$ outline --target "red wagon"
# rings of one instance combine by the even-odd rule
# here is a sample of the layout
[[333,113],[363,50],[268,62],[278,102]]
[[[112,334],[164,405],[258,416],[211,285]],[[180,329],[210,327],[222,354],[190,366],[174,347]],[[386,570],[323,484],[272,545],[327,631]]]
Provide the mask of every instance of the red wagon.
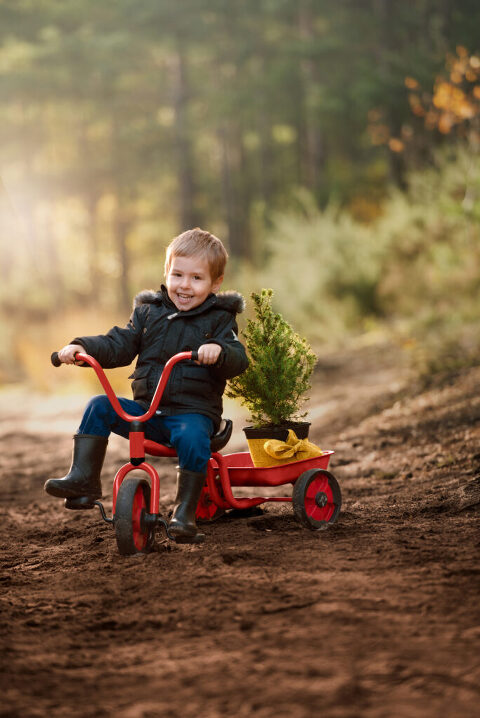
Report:
[[[337,480],[327,469],[332,451],[325,451],[321,456],[266,468],[255,467],[248,451],[223,455],[218,452],[228,443],[232,432],[232,421],[223,421],[220,431],[212,438],[211,446],[212,452],[208,463],[206,481],[199,500],[196,513],[197,519],[213,519],[219,511],[231,509],[246,510],[267,502],[292,502],[295,517],[310,530],[323,530],[336,521],[341,507],[341,493]],[[161,457],[176,457],[174,448],[145,439],[143,424],[155,414],[174,365],[181,360],[196,360],[197,356],[195,350],[174,355],[165,366],[148,411],[140,417],[130,415],[123,410],[102,368],[94,358],[84,353],[76,353],[76,360],[89,364],[95,371],[112,405],[119,416],[129,423],[130,459],[116,474],[113,486],[112,518],[108,518],[101,502],[82,497],[65,501],[66,507],[72,509],[88,509],[98,506],[105,521],[114,525],[118,549],[121,554],[128,555],[148,551],[152,548],[156,526],[163,525],[168,537],[168,523],[159,512],[160,480],[156,469],[144,459],[146,454]],[[294,486],[290,496],[266,496],[236,497],[233,492],[234,487],[276,487],[290,484]],[[126,479],[127,475],[136,469],[146,473],[146,478],[136,476]],[[53,353],[52,364],[59,366],[58,354]]]

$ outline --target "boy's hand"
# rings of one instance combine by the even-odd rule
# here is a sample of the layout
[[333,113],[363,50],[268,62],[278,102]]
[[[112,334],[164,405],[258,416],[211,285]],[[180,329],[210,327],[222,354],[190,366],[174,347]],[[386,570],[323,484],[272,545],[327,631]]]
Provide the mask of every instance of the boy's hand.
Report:
[[205,344],[200,346],[198,350],[198,364],[202,364],[211,365],[216,363],[222,351],[222,347],[217,344],[213,343],[211,344]]
[[[80,345],[73,344],[69,344],[62,348],[58,353],[58,357],[61,362],[67,364],[75,364],[75,354],[78,352],[85,352],[84,348]],[[79,362],[80,364],[83,362]]]

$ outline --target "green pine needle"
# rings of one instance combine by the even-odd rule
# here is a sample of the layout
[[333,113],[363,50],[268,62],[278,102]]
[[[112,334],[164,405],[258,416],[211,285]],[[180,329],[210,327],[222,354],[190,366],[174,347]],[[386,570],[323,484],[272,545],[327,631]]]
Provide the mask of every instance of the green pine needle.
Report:
[[239,398],[248,409],[254,426],[273,424],[281,424],[299,419],[306,414],[300,414],[301,407],[306,399],[305,395],[311,387],[310,380],[316,361],[316,357],[306,339],[299,336],[280,314],[273,311],[272,304],[273,289],[262,289],[260,294],[251,293],[256,319],[247,321],[246,329],[242,332],[250,362],[249,366],[244,373],[230,381],[226,393],[229,398]]

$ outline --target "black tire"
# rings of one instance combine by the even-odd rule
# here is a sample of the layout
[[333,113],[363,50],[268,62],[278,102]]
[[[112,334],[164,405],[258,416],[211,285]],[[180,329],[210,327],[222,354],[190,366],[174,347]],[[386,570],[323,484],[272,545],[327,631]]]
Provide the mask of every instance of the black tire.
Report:
[[118,550],[121,555],[130,555],[149,552],[152,548],[154,540],[154,528],[145,525],[144,518],[149,509],[150,501],[150,485],[145,479],[131,478],[123,481],[118,492],[115,509],[114,524]]
[[301,474],[294,485],[292,496],[293,509],[295,516],[303,526],[316,531],[325,529],[336,521],[340,512],[342,501],[340,487],[332,473],[322,469],[312,469]]

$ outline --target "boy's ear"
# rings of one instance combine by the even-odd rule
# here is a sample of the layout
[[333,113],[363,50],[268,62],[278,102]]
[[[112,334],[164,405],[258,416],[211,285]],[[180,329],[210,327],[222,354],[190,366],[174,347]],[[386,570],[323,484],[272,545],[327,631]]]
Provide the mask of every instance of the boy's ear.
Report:
[[216,293],[219,289],[223,281],[224,277],[224,275],[222,275],[216,279],[212,284],[211,292]]

